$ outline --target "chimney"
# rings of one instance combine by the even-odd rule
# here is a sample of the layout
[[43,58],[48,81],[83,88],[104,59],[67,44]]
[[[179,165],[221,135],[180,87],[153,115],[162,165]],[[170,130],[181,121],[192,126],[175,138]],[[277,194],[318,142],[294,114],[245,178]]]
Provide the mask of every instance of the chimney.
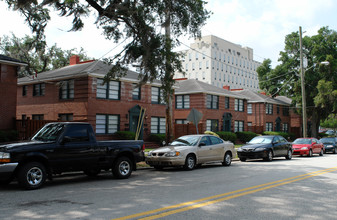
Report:
[[70,62],[69,65],[75,65],[80,63],[80,57],[78,55],[74,55],[70,57],[69,62]]
[[223,89],[230,91],[230,86],[223,86]]

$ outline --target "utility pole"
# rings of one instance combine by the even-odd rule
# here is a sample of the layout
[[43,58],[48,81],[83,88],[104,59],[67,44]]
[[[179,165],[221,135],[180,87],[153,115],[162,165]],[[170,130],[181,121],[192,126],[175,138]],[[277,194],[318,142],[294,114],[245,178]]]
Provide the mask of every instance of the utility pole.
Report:
[[300,50],[300,68],[301,84],[302,102],[302,111],[303,129],[303,136],[304,138],[307,137],[307,119],[306,102],[305,83],[304,79],[305,75],[305,74],[303,66],[303,57],[302,38],[302,29],[300,25],[299,27],[299,32]]

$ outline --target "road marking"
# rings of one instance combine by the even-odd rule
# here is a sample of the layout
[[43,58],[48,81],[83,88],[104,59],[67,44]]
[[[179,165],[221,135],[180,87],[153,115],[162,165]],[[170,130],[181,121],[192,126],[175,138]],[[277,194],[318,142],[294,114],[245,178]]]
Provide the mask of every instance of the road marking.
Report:
[[[178,213],[202,207],[216,203],[246,195],[254,193],[276,187],[288,184],[294,182],[310,178],[316,176],[331,172],[337,171],[337,167],[334,167],[326,169],[317,171],[288,178],[272,182],[250,187],[234,191],[207,197],[200,199],[178,204],[148,211],[127,216],[119,218],[113,220],[124,220],[131,219],[139,217],[143,217],[142,220],[150,220],[159,218]],[[149,216],[153,214],[157,215]]]

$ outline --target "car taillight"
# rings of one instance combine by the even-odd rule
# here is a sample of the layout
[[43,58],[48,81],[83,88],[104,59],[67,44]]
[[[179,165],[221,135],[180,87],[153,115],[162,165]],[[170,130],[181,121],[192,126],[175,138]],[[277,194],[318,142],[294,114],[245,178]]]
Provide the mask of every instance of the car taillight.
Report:
[[142,147],[142,151],[146,150],[145,149],[145,144],[143,144]]

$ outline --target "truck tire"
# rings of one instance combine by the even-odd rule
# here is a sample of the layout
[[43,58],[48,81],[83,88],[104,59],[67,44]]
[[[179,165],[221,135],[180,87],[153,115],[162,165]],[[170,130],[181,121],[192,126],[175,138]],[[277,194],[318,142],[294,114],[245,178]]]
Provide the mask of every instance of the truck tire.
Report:
[[133,169],[131,160],[127,157],[118,157],[112,169],[112,172],[115,177],[119,179],[124,179],[128,178],[131,174]]
[[19,184],[24,188],[28,190],[32,190],[41,188],[45,182],[46,180],[47,175],[46,174],[46,170],[44,165],[38,162],[31,162],[24,164],[20,169],[17,176]]

